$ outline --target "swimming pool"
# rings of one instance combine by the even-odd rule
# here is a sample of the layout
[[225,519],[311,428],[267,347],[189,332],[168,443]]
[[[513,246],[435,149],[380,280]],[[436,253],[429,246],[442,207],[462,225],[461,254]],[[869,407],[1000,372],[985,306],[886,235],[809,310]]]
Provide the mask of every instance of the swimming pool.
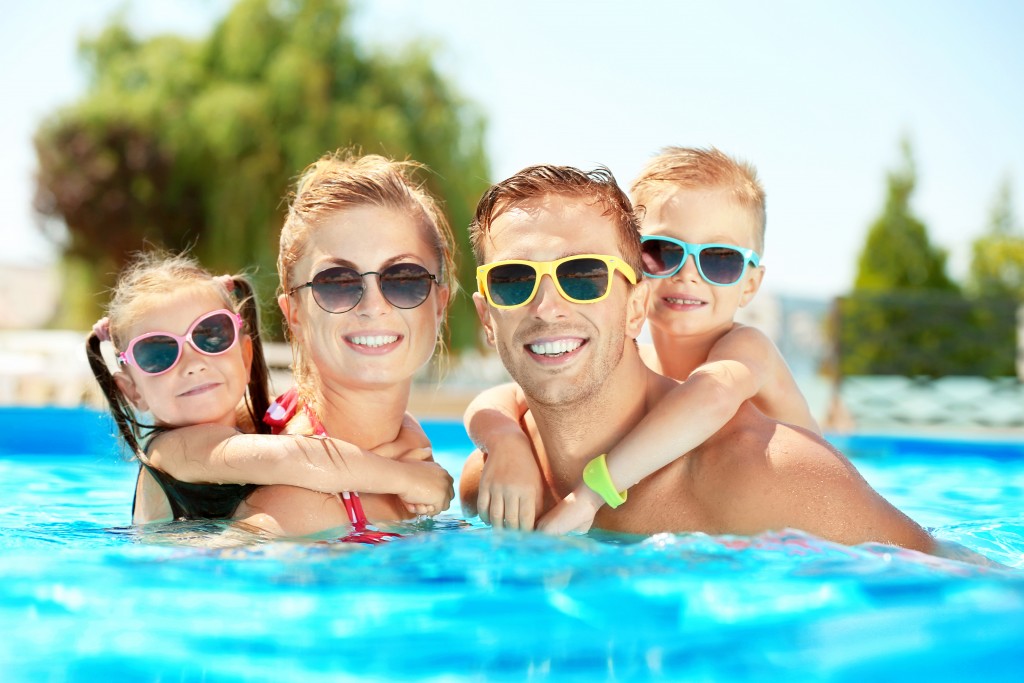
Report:
[[[794,531],[750,538],[661,535],[644,539],[611,536],[560,538],[492,531],[449,512],[434,524],[420,524],[406,539],[375,547],[287,542],[257,542],[239,533],[219,538],[215,525],[179,524],[146,533],[127,527],[134,468],[114,457],[104,419],[89,410],[0,409],[0,679],[7,681],[346,681],[524,681],[666,680],[731,681],[1020,680],[1024,645],[1024,444],[1006,440],[958,440],[879,436],[836,439],[876,488],[942,539],[956,541],[1010,568],[995,570],[881,548],[835,546]],[[426,424],[443,463],[456,474],[469,446],[457,423]]]

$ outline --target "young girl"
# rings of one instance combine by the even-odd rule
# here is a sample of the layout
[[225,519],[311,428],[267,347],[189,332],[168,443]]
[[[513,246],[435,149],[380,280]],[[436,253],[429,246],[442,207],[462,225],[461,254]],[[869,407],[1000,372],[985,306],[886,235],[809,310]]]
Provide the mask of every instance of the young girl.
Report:
[[[365,524],[340,505],[337,495],[309,495],[313,492],[362,491],[396,495],[411,514],[434,514],[446,509],[452,495],[452,478],[434,462],[422,462],[423,452],[409,444],[426,438],[408,430],[393,443],[376,454],[337,440],[269,435],[261,419],[268,406],[267,370],[258,333],[258,311],[250,284],[242,277],[214,277],[188,257],[151,254],[140,257],[119,279],[106,317],[97,324],[86,345],[90,364],[107,400],[123,441],[140,463],[133,513],[134,523],[174,519],[245,519],[254,514],[245,501],[262,485],[283,484],[310,490],[289,502],[289,496],[274,497],[284,506],[301,501],[305,509],[288,511],[307,520],[302,529],[271,529],[286,533],[310,533],[350,523]],[[111,343],[118,367],[113,373],[101,353],[103,342]],[[137,413],[150,413],[152,424],[141,419]]]

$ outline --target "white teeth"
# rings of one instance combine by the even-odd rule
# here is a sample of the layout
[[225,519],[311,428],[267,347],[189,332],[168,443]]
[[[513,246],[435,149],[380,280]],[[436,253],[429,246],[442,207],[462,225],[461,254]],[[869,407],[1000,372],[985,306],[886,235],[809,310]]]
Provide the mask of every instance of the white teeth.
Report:
[[539,355],[552,356],[556,356],[571,352],[582,346],[582,340],[560,340],[558,341],[548,342],[528,345],[532,353]]
[[348,338],[350,342],[356,345],[371,347],[378,347],[393,343],[398,339],[398,335],[377,335],[373,336],[354,336]]
[[703,301],[691,299],[683,299],[668,297],[666,297],[665,300],[670,303],[680,305],[698,305],[704,303]]

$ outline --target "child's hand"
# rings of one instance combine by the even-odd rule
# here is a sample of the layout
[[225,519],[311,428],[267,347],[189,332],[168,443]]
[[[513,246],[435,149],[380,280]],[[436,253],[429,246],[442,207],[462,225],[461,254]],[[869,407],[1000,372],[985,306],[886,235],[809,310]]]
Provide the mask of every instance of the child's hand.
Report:
[[543,502],[543,485],[540,472],[534,457],[531,445],[525,435],[520,432],[515,440],[507,443],[498,453],[492,452],[486,457],[481,475],[478,496],[478,509],[481,520],[497,528],[532,530]]
[[538,529],[544,533],[553,534],[562,534],[574,531],[585,532],[591,528],[597,512],[604,503],[601,497],[583,483],[578,488],[569,494],[550,511],[542,517],[538,524]]
[[450,474],[437,463],[430,461],[413,461],[406,461],[403,470],[407,474],[401,490],[395,492],[409,512],[418,515],[433,515],[447,510],[454,495],[454,481]]

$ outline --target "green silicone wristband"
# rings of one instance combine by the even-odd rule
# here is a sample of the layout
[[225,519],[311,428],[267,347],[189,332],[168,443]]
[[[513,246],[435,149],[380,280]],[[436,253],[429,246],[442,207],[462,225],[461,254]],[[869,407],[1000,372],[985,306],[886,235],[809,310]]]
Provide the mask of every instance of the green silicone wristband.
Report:
[[602,454],[587,463],[583,471],[583,480],[585,484],[602,498],[609,507],[616,508],[626,501],[628,491],[618,492],[613,484],[606,462],[606,454]]

